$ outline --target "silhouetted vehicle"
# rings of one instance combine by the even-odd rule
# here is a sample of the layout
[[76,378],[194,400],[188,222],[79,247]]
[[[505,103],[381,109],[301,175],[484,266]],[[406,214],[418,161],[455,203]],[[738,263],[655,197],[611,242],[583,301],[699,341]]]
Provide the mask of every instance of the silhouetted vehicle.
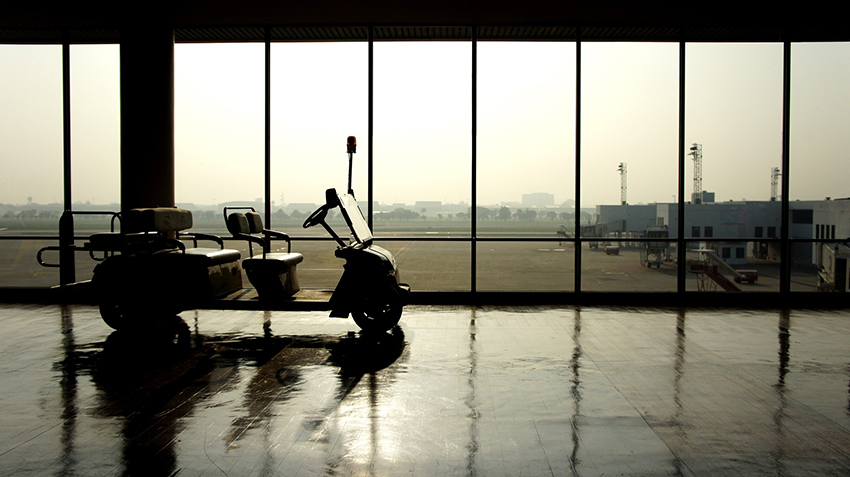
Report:
[[669,233],[667,227],[662,225],[658,225],[648,227],[641,236],[646,238],[657,239],[649,242],[643,242],[640,248],[640,260],[642,265],[648,268],[656,267],[660,268],[662,263],[667,257],[669,245],[668,240]]
[[818,280],[818,291],[845,292],[850,292],[850,238],[844,243],[824,243],[818,244],[816,259],[817,260]]
[[[109,212],[113,217],[113,232],[92,234],[86,244],[44,247],[36,254],[40,265],[56,267],[60,264],[46,263],[41,256],[47,251],[83,251],[99,262],[93,271],[92,285],[101,316],[106,324],[117,330],[147,325],[153,320],[168,319],[185,310],[204,306],[214,299],[225,297],[242,288],[241,254],[238,250],[226,249],[221,238],[214,235],[182,232],[192,227],[193,219],[190,210],[168,207],[132,209],[124,213]],[[332,317],[352,318],[365,331],[389,331],[398,323],[409,296],[409,286],[400,282],[398,267],[391,252],[372,243],[372,235],[351,189],[351,168],[357,140],[352,135],[349,139],[349,193],[338,194],[334,188],[326,191],[326,203],[313,212],[303,224],[304,228],[322,225],[340,245],[334,255],[346,260],[343,274],[330,300]],[[249,241],[249,257],[242,262],[262,301],[289,298],[299,291],[296,266],[304,257],[288,248],[286,253],[271,253],[270,244],[272,237],[290,242],[289,235],[264,228],[259,214],[249,207],[229,207],[224,212],[228,229],[234,237]],[[329,211],[337,206],[350,230],[350,243],[346,244],[325,220]],[[213,241],[218,247],[206,248],[198,247],[198,240]],[[250,243],[261,245],[263,254],[254,255]],[[114,220],[121,220],[121,232],[114,232]],[[228,213],[230,209],[244,209],[251,211]],[[192,246],[185,245],[184,240],[192,240]]]
[[[346,260],[343,274],[330,299],[331,317],[347,318],[350,314],[362,330],[385,331],[392,329],[399,321],[410,292],[409,286],[400,282],[398,267],[392,253],[381,247],[374,245],[371,231],[355,199],[351,185],[352,157],[356,150],[356,140],[352,135],[348,140],[349,168],[349,193],[340,194],[333,188],[325,190],[325,203],[311,214],[303,223],[304,228],[320,225],[337,241],[339,247],[335,252],[335,256]],[[338,207],[350,231],[350,243],[346,244],[326,221],[328,211]]]

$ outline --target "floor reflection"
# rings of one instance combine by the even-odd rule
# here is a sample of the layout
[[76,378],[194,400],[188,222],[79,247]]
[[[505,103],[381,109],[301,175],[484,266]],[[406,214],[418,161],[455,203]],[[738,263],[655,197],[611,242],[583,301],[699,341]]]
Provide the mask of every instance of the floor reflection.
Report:
[[145,329],[110,333],[92,307],[47,305],[27,307],[0,305],[0,317],[8,332],[0,335],[0,475],[775,475],[850,474],[849,313],[765,310],[626,309],[593,307],[409,307],[401,326],[381,335],[352,332],[355,325],[311,312],[215,311],[188,312]]
[[[77,367],[74,359],[65,361],[60,368],[61,372],[60,384],[62,407],[62,432],[61,436],[62,454],[62,474],[69,474],[75,469],[77,461],[74,444],[76,436],[76,421],[78,412],[77,403]],[[73,314],[68,306],[62,306],[61,311],[62,348],[68,355],[72,354],[75,348],[75,343],[73,329]]]
[[573,402],[573,411],[570,419],[571,431],[572,452],[569,458],[569,467],[573,476],[579,475],[578,469],[580,466],[579,456],[580,440],[580,428],[582,389],[580,376],[582,352],[581,342],[580,338],[581,332],[581,310],[577,308],[574,313],[574,320],[572,334],[574,346],[570,361],[570,368],[572,375],[570,381],[570,392]]
[[777,475],[789,475],[788,470],[785,465],[785,450],[787,443],[784,423],[787,405],[786,386],[786,377],[789,372],[790,360],[790,348],[791,344],[790,337],[790,313],[787,309],[779,311],[778,330],[778,377],[775,386],[778,396],[778,403],[774,409],[772,418],[774,423],[775,447],[771,454]]
[[[386,333],[348,333],[341,335],[287,336],[274,334],[269,316],[265,317],[262,336],[245,336],[238,334],[204,335],[194,331],[180,317],[159,321],[156,326],[130,331],[114,331],[104,342],[81,346],[75,345],[71,313],[63,314],[64,359],[55,365],[62,373],[61,387],[64,406],[62,439],[67,476],[75,472],[74,454],[77,376],[89,375],[98,392],[95,416],[120,419],[123,442],[121,463],[125,475],[171,475],[180,471],[178,446],[188,418],[200,407],[208,406],[213,398],[239,389],[241,415],[232,417],[227,433],[221,437],[227,450],[235,450],[251,434],[252,444],[271,450],[276,444],[270,435],[272,422],[291,398],[302,392],[308,378],[303,371],[314,366],[335,367],[338,385],[331,404],[305,422],[304,428],[317,434],[325,430],[327,422],[364,378],[368,379],[369,407],[376,408],[382,387],[393,383],[392,376],[376,374],[402,359],[406,349],[404,332],[399,326]],[[260,473],[271,475],[278,465],[272,452],[265,452]],[[372,426],[370,438],[375,448],[378,429]],[[243,388],[239,373],[251,374]],[[328,463],[328,469],[341,467],[339,463]],[[258,431],[262,442],[258,443],[252,431]]]
[[[685,371],[686,341],[686,315],[685,310],[679,309],[676,315],[676,342],[674,357],[673,394],[674,413],[671,419],[672,425],[682,434],[686,433],[686,426],[684,416],[684,408],[682,400],[682,381]],[[672,463],[675,471],[674,475],[678,476],[685,475],[682,462],[678,456],[674,454]]]
[[476,393],[476,384],[478,361],[477,326],[476,321],[476,310],[472,308],[468,328],[468,334],[469,338],[468,347],[468,368],[466,382],[468,389],[463,401],[468,411],[466,416],[468,421],[468,442],[466,446],[467,453],[466,466],[466,475],[471,476],[477,475],[478,466],[476,460],[479,449],[479,424],[480,414],[478,408],[478,399]]

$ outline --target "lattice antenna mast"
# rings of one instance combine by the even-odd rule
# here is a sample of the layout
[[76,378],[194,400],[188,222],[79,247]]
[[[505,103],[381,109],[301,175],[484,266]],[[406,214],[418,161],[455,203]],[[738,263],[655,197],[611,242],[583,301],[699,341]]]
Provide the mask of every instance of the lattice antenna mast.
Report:
[[701,144],[693,143],[690,149],[691,152],[688,155],[692,156],[694,161],[694,183],[693,190],[694,188],[693,201],[695,204],[699,204],[703,203],[702,169],[702,160],[703,156]]
[[778,197],[778,192],[779,179],[781,175],[780,168],[775,167],[771,169],[771,180],[770,201],[776,201]]
[[620,185],[621,193],[621,205],[627,205],[627,167],[626,163],[620,163],[618,169],[621,176],[621,187]]

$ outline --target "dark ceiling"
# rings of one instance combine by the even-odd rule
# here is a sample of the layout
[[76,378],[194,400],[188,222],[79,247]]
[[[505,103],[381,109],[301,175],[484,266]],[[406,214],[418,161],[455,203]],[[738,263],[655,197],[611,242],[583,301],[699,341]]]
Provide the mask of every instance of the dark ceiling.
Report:
[[777,2],[719,1],[661,2],[657,1],[493,0],[488,1],[438,0],[327,0],[275,1],[269,0],[157,1],[119,4],[100,2],[66,2],[61,6],[16,0],[0,4],[0,43],[61,43],[65,37],[72,43],[119,42],[122,29],[165,25],[174,28],[177,42],[263,41],[267,36],[273,41],[349,41],[366,40],[372,26],[375,41],[424,40],[468,40],[477,25],[479,40],[574,41],[579,26],[582,41],[738,41],[742,42],[807,41],[850,41],[850,27],[838,12],[838,3],[810,2],[793,7],[783,7]]

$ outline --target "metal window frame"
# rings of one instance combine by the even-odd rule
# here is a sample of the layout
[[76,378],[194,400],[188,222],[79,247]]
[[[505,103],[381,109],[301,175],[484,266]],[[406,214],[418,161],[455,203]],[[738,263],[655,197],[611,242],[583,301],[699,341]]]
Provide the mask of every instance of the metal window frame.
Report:
[[[780,285],[779,295],[790,294],[791,246],[796,243],[833,242],[821,236],[816,239],[791,239],[789,235],[790,227],[789,193],[790,187],[790,146],[791,40],[783,40],[782,156],[781,197],[781,224],[779,238],[759,240],[779,244],[781,252]],[[469,237],[453,238],[397,237],[375,239],[389,241],[468,241],[470,245],[470,288],[473,298],[483,293],[476,290],[477,258],[477,242],[554,242],[558,239],[513,237],[509,238],[479,237],[477,233],[477,57],[477,46],[480,26],[472,26],[471,31],[472,101],[471,176],[472,205]],[[678,174],[678,235],[676,239],[679,264],[685,264],[686,244],[694,240],[685,238],[685,96],[686,78],[685,69],[687,37],[685,30],[680,30],[679,49],[679,143]],[[64,31],[62,35],[63,107],[63,151],[64,209],[69,212],[73,205],[71,178],[73,161],[71,155],[70,47],[75,37],[73,32]],[[265,47],[265,193],[267,223],[271,222],[271,134],[270,130],[271,106],[270,49],[275,29],[266,26],[263,30]],[[587,29],[576,25],[574,41],[576,49],[575,162],[575,205],[577,213],[581,208],[581,146],[582,34]],[[368,217],[370,228],[373,223],[373,127],[373,95],[375,26],[365,28],[368,47]],[[575,243],[574,292],[559,292],[576,298],[588,294],[581,286],[582,278],[581,268],[582,244],[595,239],[582,237],[578,227],[575,238],[566,240]],[[74,283],[73,253],[69,255],[60,271],[62,284]],[[60,228],[59,244],[73,243],[75,238],[73,228]],[[677,295],[685,295],[685,267],[679,266],[677,273]],[[27,236],[1,237],[5,240],[28,240]],[[297,240],[315,240],[307,237],[293,237]],[[38,236],[40,240],[58,238]],[[644,240],[630,239],[636,243]],[[775,295],[769,292],[761,295]]]

